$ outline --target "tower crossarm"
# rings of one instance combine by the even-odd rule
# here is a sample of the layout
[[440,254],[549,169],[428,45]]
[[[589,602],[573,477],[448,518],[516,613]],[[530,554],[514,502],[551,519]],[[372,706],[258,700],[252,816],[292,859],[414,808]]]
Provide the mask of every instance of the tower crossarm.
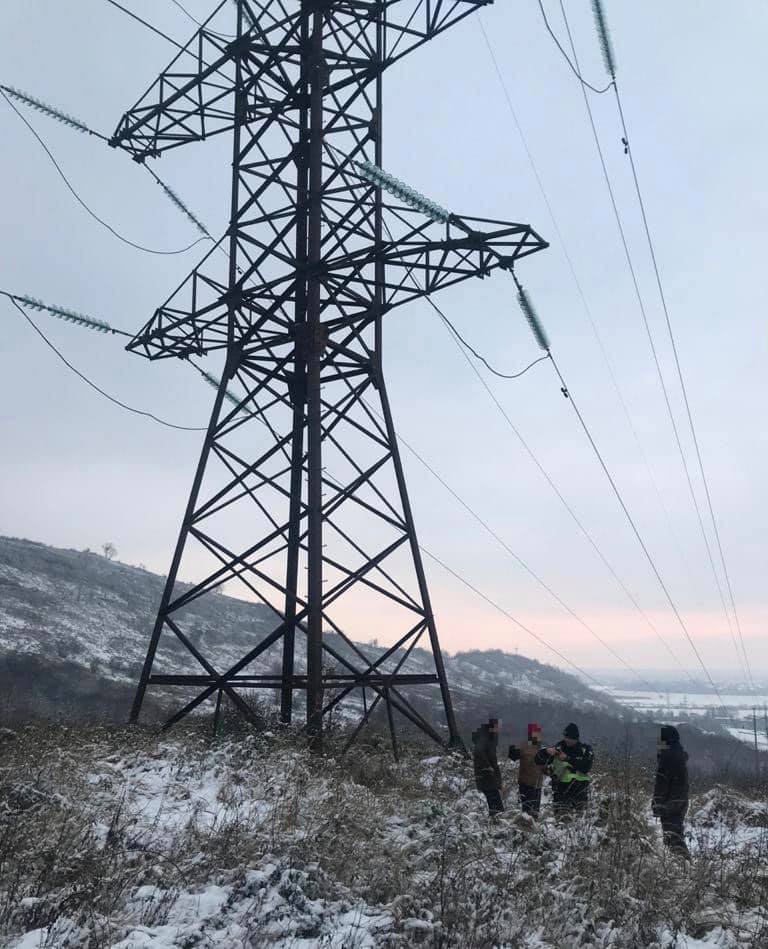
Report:
[[244,2],[241,25],[235,38],[224,35],[208,25],[216,19],[223,3],[181,49],[139,101],[123,115],[108,144],[127,150],[136,161],[158,157],[165,151],[232,130],[238,120],[247,125],[261,122],[266,115],[284,119],[297,116],[307,99],[301,80],[303,6],[321,10],[328,21],[342,25],[324,52],[326,95],[339,95],[347,88],[373,82],[384,69],[493,0],[381,0],[375,3],[358,0],[316,0],[302,5],[294,0],[283,5],[278,16],[274,0]]
[[243,20],[236,36],[226,36],[205,26],[198,30],[136,104],[122,116],[109,144],[129,151],[136,161],[157,157],[167,150],[232,130],[237,123],[261,122],[265,115],[286,116],[297,112],[302,106],[301,75],[301,17],[298,8],[292,16],[255,18],[260,5],[243,3]]
[[[443,225],[426,219],[409,209],[388,207],[384,205],[385,234],[389,238],[368,254],[361,252],[348,256],[345,267],[352,270],[345,284],[346,293],[357,283],[365,284],[367,265],[373,260],[383,262],[386,275],[383,294],[383,310],[389,310],[417,297],[426,295],[472,277],[484,278],[496,269],[512,270],[517,261],[549,246],[530,225],[454,215]],[[408,217],[422,219],[417,223],[408,223],[403,234],[393,238],[393,228],[385,222],[393,220],[402,226]]]
[[[512,269],[518,260],[549,246],[529,225],[453,215],[445,225],[434,222],[408,208],[384,208],[388,236],[399,224],[400,236],[328,257],[320,267],[322,311],[334,312],[333,327],[371,319],[370,294],[377,264],[384,264],[383,312],[473,277],[483,278],[496,269]],[[234,297],[236,304],[237,341],[246,346],[261,337],[268,343],[283,342],[290,337],[291,323],[284,312],[294,296],[297,277],[308,275],[295,271],[253,283],[257,272],[244,271],[233,292],[223,283],[207,275],[207,259],[196,269],[127,346],[151,359],[198,355],[228,347],[228,322]]]
[[[358,21],[373,20],[381,16],[382,30],[382,40],[380,68],[385,68],[407,55],[483,7],[491,4],[495,0],[377,0],[314,0],[318,8],[347,15],[357,13]],[[331,83],[332,87],[339,88],[346,84],[342,76],[337,76]]]

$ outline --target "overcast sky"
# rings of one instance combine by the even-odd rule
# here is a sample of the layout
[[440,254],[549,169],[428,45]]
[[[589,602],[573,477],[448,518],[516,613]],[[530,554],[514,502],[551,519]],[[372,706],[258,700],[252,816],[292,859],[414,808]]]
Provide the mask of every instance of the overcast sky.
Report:
[[[716,675],[739,668],[671,431],[577,83],[546,32],[535,0],[499,0],[481,14],[525,136],[667,512],[663,509],[623,412],[475,16],[385,73],[385,166],[452,211],[531,223],[553,246],[518,268],[551,338],[553,352],[706,663]],[[768,38],[768,6],[755,0],[732,3],[607,0],[624,106],[749,657],[755,673],[768,674],[765,486],[768,476],[766,413],[766,146],[764,49]],[[2,297],[2,394],[1,532],[70,548],[116,544],[120,559],[166,573],[200,445],[200,434],[165,429],[108,403],[66,369]],[[634,666],[659,669],[670,662],[664,649],[574,523],[426,303],[416,303],[387,317],[384,359],[395,418],[402,434],[563,600]],[[148,256],[115,240],[80,208],[22,122],[0,100],[0,288],[78,309],[130,330],[138,329],[202,256],[200,247],[178,256]],[[1,81],[56,104],[106,134],[173,57],[173,47],[101,0],[3,0],[0,39]],[[547,363],[515,382],[486,377],[495,396],[623,581],[690,671],[698,671],[695,659]],[[406,453],[405,462],[420,540],[481,590],[582,666],[609,669],[617,663]],[[198,236],[140,167],[102,143],[26,111],[85,200],[130,239],[162,249],[182,247]],[[117,339],[78,329],[41,314],[37,322],[77,367],[119,399],[183,425],[205,425],[214,393],[185,367],[126,354]],[[706,509],[612,96],[591,99],[702,510]],[[440,303],[468,339],[503,371],[514,372],[537,355],[505,276],[470,282],[441,296]],[[496,646],[552,661],[552,654],[435,564],[427,562],[434,606],[446,650]],[[227,226],[229,142],[222,137],[163,157],[159,170],[216,234]],[[606,83],[587,0],[566,0],[584,73],[597,86]],[[124,0],[124,4],[184,41],[195,27],[170,0]],[[189,11],[202,20],[213,6],[205,0],[185,0]],[[558,4],[548,1],[551,23],[563,35]]]

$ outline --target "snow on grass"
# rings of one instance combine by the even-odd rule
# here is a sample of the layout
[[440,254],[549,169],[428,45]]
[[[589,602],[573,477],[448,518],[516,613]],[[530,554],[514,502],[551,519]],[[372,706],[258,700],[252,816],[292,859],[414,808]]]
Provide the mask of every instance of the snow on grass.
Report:
[[490,823],[483,798],[474,789],[470,766],[460,755],[427,755],[415,748],[398,764],[374,745],[355,748],[343,761],[310,757],[298,736],[253,736],[214,741],[193,728],[160,740],[137,728],[83,731],[29,727],[4,744],[0,772],[0,944],[18,949],[104,946],[155,949],[201,946],[294,949],[420,946],[463,949],[577,949],[757,949],[768,944],[765,897],[768,892],[768,805],[720,787],[696,797],[690,812],[692,863],[682,865],[663,850],[641,774],[605,769],[597,775],[588,819],[561,826],[550,817],[548,795],[540,823],[518,814],[513,769],[505,762],[511,789],[505,818]]

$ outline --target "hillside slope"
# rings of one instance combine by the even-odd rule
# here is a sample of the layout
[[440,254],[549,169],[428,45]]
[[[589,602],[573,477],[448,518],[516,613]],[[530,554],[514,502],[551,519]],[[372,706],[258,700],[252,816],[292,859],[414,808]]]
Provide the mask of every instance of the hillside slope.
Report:
[[[57,669],[60,677],[96,675],[120,690],[135,683],[146,649],[164,579],[143,569],[111,561],[96,553],[55,548],[26,540],[0,537],[0,658],[17,670],[40,669],[41,662]],[[606,696],[585,686],[579,679],[556,668],[523,657],[496,651],[469,651],[445,659],[458,710],[473,714],[495,711],[501,695],[535,704],[566,697],[570,707],[621,715],[620,707]],[[263,606],[222,595],[194,600],[185,610],[192,641],[222,669],[234,664],[275,622],[274,614]],[[156,672],[200,672],[193,658],[170,636],[163,636],[158,652]],[[247,668],[254,673],[269,673],[280,669],[280,644],[275,645]],[[432,671],[431,655],[415,649],[411,671]],[[384,648],[360,643],[361,650],[372,659],[380,655]],[[297,669],[305,668],[300,644],[297,650]],[[341,653],[348,650],[336,637],[330,637]]]

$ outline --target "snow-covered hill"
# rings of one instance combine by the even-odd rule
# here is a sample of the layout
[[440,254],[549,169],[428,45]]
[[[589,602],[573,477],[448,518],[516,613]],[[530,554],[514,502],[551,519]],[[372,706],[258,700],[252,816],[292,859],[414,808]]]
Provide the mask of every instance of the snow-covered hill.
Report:
[[[356,747],[344,760],[309,756],[297,736],[264,734],[214,742],[202,729],[186,729],[159,743],[143,729],[82,729],[30,726],[0,736],[0,944],[14,949],[112,947],[116,949],[207,947],[219,949],[391,949],[410,946],[438,949],[762,949],[768,945],[768,806],[720,785],[695,794],[689,816],[690,865],[666,853],[649,809],[649,777],[626,760],[614,766],[598,757],[590,813],[572,824],[558,825],[551,816],[547,798],[540,823],[520,815],[512,794],[504,817],[490,824],[485,803],[473,786],[471,765],[459,755],[432,757],[414,748],[399,765],[371,746]],[[505,779],[513,786],[514,766],[504,762]]]
[[[143,569],[111,561],[96,553],[55,548],[26,540],[0,537],[0,655],[58,660],[124,686],[135,683],[146,649],[164,579]],[[565,701],[570,707],[621,715],[621,710],[613,700],[558,669],[527,658],[498,651],[472,651],[447,658],[447,668],[458,709],[495,712],[499,693],[531,703]],[[233,664],[275,625],[274,614],[263,606],[222,595],[196,599],[185,609],[192,640],[223,669]],[[162,637],[155,671],[199,672],[194,659],[170,636]],[[255,674],[280,670],[280,644],[275,645],[248,668]],[[430,655],[415,649],[408,671],[434,671]],[[384,648],[360,643],[363,652],[375,659]],[[303,669],[302,650],[297,649],[297,669]],[[335,644],[342,653],[347,648],[338,640]]]

